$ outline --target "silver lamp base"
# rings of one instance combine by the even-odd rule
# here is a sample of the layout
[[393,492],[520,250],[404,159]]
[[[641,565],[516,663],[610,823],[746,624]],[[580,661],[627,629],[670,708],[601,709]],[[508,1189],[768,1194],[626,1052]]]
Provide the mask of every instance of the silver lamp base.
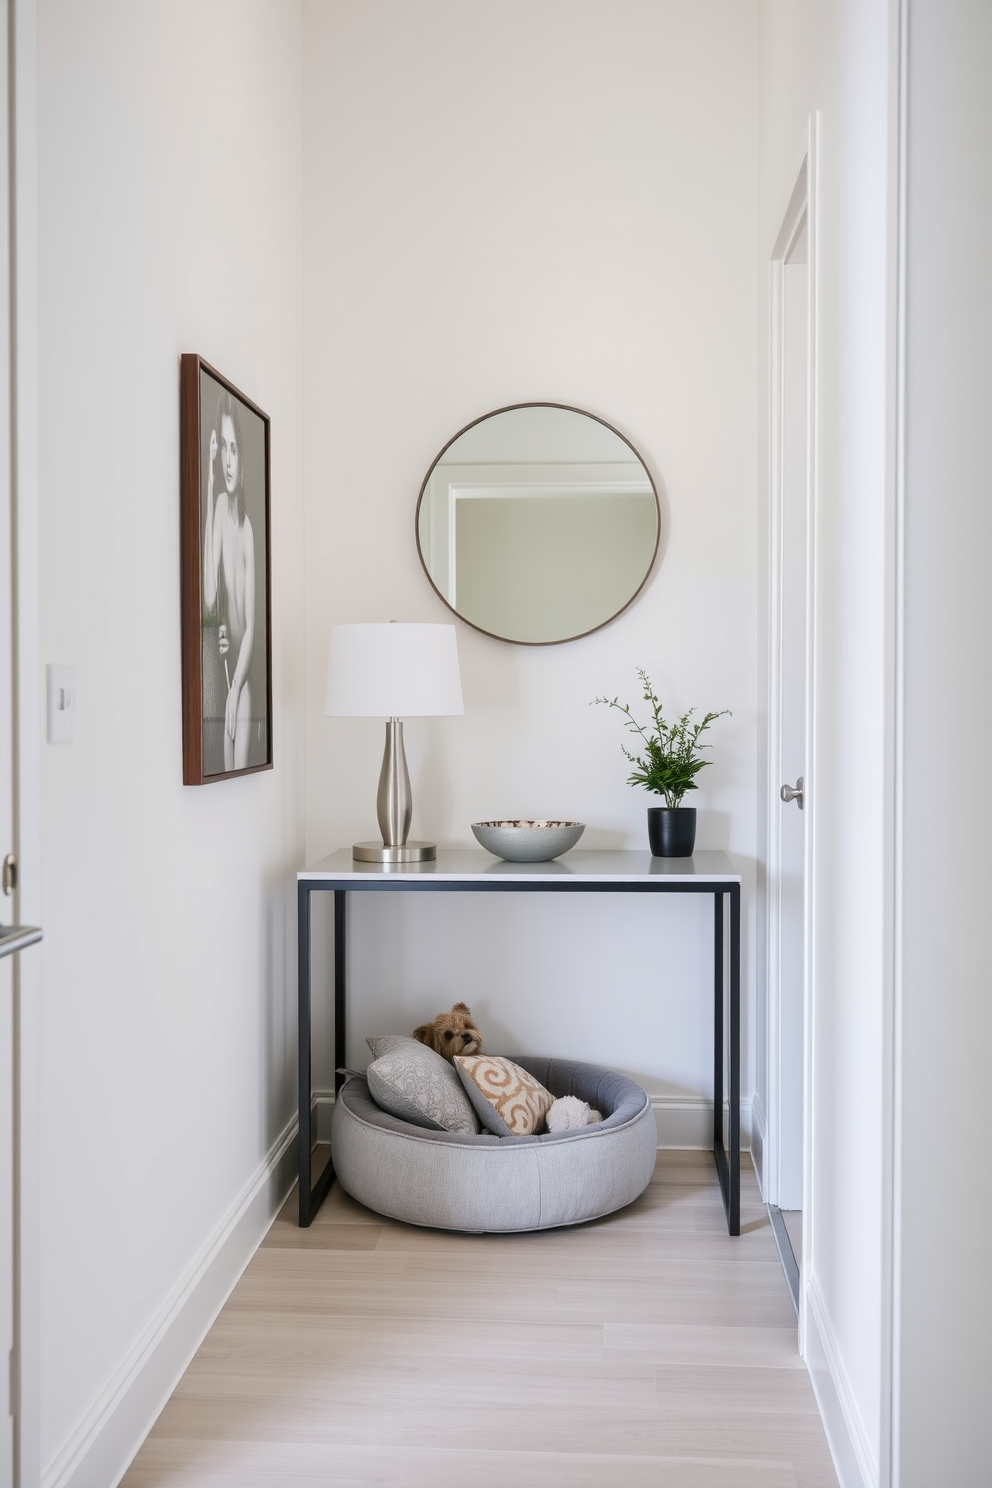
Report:
[[403,741],[403,723],[395,718],[386,721],[385,745],[377,798],[377,818],[382,840],[376,842],[361,842],[353,846],[353,860],[384,864],[408,864],[428,861],[436,859],[436,844],[406,840],[412,817],[412,797]]
[[393,864],[423,862],[436,859],[436,844],[418,841],[408,842],[400,846],[368,841],[353,845],[353,860],[363,862],[372,862]]

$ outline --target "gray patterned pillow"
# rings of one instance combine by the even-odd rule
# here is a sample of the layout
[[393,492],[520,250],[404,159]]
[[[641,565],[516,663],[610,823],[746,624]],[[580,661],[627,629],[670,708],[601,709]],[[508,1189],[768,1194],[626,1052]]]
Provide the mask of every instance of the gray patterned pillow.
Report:
[[452,1066],[433,1050],[409,1037],[391,1035],[366,1039],[374,1058],[366,1072],[370,1093],[380,1108],[401,1119],[424,1128],[476,1135],[480,1130],[480,1124],[458,1076]]

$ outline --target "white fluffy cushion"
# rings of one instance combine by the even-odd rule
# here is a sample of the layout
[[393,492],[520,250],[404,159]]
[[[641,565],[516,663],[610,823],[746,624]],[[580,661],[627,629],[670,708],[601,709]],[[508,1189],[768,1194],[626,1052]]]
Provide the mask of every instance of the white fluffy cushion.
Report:
[[456,1056],[454,1063],[474,1110],[485,1128],[499,1136],[535,1134],[541,1127],[554,1098],[546,1088],[524,1069],[507,1058],[484,1055]]
[[600,1123],[603,1118],[601,1112],[590,1107],[588,1103],[570,1095],[555,1099],[547,1114],[547,1132],[559,1132]]
[[398,1118],[428,1129],[476,1135],[480,1130],[480,1123],[453,1067],[432,1049],[409,1037],[391,1035],[366,1039],[374,1057],[366,1072],[369,1090],[377,1105]]

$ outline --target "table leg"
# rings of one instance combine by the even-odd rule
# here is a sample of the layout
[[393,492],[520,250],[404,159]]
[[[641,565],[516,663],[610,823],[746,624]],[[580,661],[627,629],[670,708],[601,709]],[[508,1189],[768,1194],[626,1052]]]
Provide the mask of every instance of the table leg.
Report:
[[740,1235],[740,1138],[741,986],[741,886],[733,883],[730,888],[730,1077],[729,1143],[730,1147],[730,1189],[728,1211],[729,1233],[733,1235]]
[[310,995],[310,885],[301,879],[298,884],[298,1104],[299,1116],[298,1171],[299,1223],[302,1228],[310,1224],[310,1167],[311,1137],[311,1020]]
[[713,1088],[713,1145],[715,1156],[723,1152],[724,1054],[724,998],[725,976],[724,951],[724,896],[721,890],[713,894],[714,916],[714,1065]]
[[[298,993],[299,1111],[298,1180],[299,1226],[308,1228],[334,1180],[332,1161],[328,1160],[315,1183],[311,1184],[311,1156],[313,1141],[311,1049],[311,956],[310,917],[312,885],[301,879],[298,883]],[[338,898],[344,899],[344,894],[335,894],[336,912]],[[340,1024],[343,1038],[343,1011]],[[336,1009],[336,1034],[338,1022]]]
[[[713,1149],[727,1217],[729,1235],[740,1235],[740,885],[733,884],[714,894],[714,1124]],[[724,953],[725,892],[730,896],[729,977],[729,1099],[728,1140],[725,1147],[723,1136],[725,991],[729,975]]]
[[347,1065],[346,1022],[346,890],[334,890],[334,1007],[335,1021],[334,1046],[335,1068],[335,1093],[340,1090],[345,1077],[337,1071],[339,1067]]

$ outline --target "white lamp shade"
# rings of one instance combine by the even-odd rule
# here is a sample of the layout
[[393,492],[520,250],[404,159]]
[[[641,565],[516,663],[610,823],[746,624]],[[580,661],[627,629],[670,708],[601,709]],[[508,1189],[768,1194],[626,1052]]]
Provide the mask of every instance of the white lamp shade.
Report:
[[399,717],[455,715],[464,713],[455,630],[453,624],[387,623],[335,625],[331,627],[325,713],[333,717]]

